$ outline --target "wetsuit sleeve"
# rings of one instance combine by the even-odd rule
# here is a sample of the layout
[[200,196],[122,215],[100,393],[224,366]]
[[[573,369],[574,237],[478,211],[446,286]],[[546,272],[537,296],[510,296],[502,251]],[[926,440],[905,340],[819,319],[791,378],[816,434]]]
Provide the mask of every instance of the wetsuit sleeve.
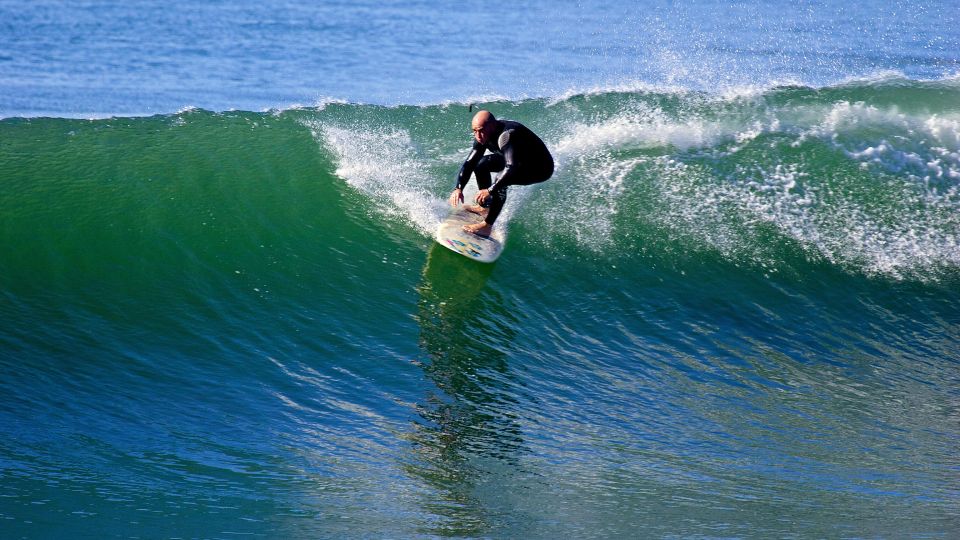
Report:
[[475,141],[471,151],[467,158],[462,165],[458,174],[456,188],[463,189],[469,181],[470,177],[479,161],[483,156],[485,152],[485,147],[480,143]]

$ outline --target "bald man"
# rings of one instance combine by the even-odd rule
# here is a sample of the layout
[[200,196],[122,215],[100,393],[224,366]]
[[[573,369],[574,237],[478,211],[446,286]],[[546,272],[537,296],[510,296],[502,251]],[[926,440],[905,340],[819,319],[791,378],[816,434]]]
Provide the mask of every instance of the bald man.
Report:
[[[472,129],[475,141],[470,153],[460,169],[457,179],[457,184],[449,199],[453,208],[464,201],[462,192],[473,173],[476,177],[479,191],[475,199],[477,206],[469,205],[464,209],[484,217],[484,221],[463,227],[465,231],[482,236],[488,236],[506,201],[507,188],[512,185],[528,185],[542,182],[551,177],[554,169],[553,158],[540,138],[520,123],[507,120],[498,120],[489,111],[481,110],[472,119]],[[491,181],[491,172],[502,172],[494,185]],[[484,156],[486,149],[493,153]]]

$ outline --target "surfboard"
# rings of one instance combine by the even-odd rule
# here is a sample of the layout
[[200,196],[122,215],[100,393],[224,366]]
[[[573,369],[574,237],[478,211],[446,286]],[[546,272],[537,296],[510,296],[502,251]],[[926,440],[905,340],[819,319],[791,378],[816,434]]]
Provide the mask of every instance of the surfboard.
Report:
[[453,251],[478,262],[491,263],[497,259],[502,251],[506,239],[504,230],[495,229],[490,237],[483,237],[462,231],[464,225],[478,223],[483,219],[479,215],[466,211],[462,206],[451,212],[448,216],[440,225],[435,236],[437,243]]

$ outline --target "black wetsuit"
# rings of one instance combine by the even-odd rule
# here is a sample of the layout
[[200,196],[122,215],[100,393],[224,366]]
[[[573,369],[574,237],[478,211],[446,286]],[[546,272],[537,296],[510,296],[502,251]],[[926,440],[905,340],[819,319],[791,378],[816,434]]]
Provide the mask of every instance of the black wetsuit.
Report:
[[[553,174],[554,164],[552,156],[540,138],[530,130],[518,122],[501,120],[497,131],[485,145],[475,141],[471,152],[461,167],[457,180],[457,187],[462,190],[469,180],[471,173],[475,174],[479,190],[489,189],[492,196],[489,202],[489,212],[484,222],[493,225],[506,202],[507,188],[511,185],[529,185],[545,181]],[[491,172],[503,171],[495,185],[491,185]],[[491,150],[492,154],[484,155],[485,150]]]

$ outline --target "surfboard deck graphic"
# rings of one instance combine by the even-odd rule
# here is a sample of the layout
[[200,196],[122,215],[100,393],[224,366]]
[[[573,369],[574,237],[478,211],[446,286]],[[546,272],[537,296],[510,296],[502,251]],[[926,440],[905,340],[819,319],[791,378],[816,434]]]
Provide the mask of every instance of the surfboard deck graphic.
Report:
[[495,229],[490,237],[484,237],[462,231],[464,225],[478,223],[483,219],[479,215],[469,212],[462,207],[452,211],[439,227],[435,237],[438,243],[451,250],[479,262],[492,263],[497,259],[502,251],[505,240],[505,232]]

